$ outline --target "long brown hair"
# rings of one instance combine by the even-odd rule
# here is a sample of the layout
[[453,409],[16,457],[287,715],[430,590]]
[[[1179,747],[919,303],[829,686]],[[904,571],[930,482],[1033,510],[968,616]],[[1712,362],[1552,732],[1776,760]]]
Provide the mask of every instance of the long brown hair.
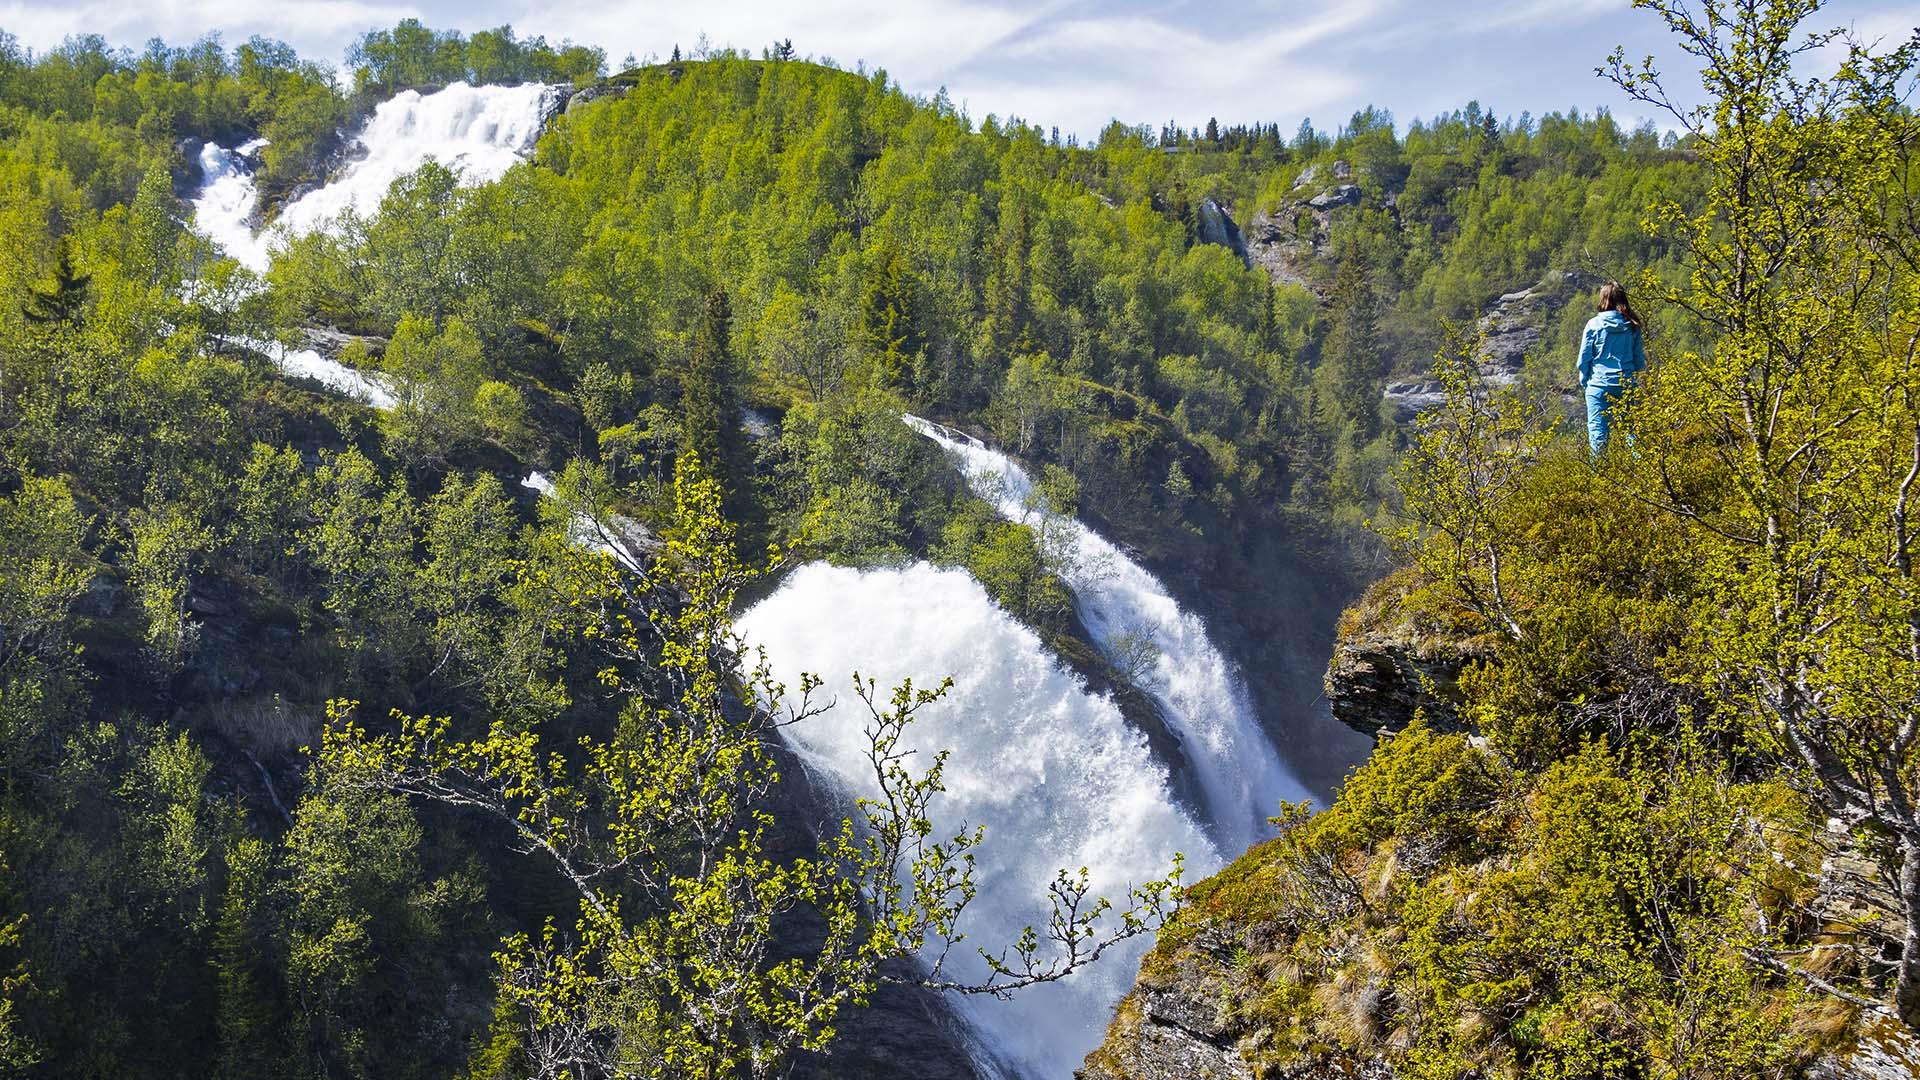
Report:
[[1640,319],[1631,307],[1625,287],[1617,281],[1609,281],[1600,288],[1598,296],[1598,310],[1602,312],[1619,311],[1637,330],[1641,325]]

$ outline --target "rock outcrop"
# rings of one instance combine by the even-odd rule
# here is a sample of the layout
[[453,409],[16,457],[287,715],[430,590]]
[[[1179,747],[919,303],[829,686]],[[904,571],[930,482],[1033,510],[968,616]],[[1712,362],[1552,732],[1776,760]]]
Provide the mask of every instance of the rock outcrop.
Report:
[[[1489,304],[1475,325],[1480,344],[1479,369],[1485,384],[1495,387],[1510,385],[1520,378],[1529,357],[1538,354],[1549,330],[1568,305],[1578,303],[1582,293],[1598,283],[1591,275],[1577,271],[1555,271],[1531,287],[1503,294]],[[1382,396],[1394,409],[1396,418],[1404,423],[1441,404],[1445,399],[1439,382],[1429,379],[1408,379],[1388,383]],[[1565,343],[1570,356],[1566,368],[1570,377],[1572,342]]]
[[1259,210],[1250,221],[1242,249],[1248,265],[1264,269],[1275,283],[1314,287],[1325,275],[1315,274],[1315,261],[1322,255],[1329,240],[1331,215],[1344,209],[1361,205],[1366,198],[1361,186],[1351,182],[1352,168],[1344,161],[1334,161],[1328,171],[1334,184],[1323,185],[1318,164],[1307,167],[1295,181],[1295,192],[1271,210]]
[[1251,219],[1248,230],[1247,251],[1250,264],[1263,269],[1277,285],[1309,286],[1316,251],[1312,234],[1304,238],[1298,235],[1293,223],[1281,216],[1262,210]]
[[1372,738],[1405,727],[1417,712],[1423,712],[1428,726],[1440,732],[1464,728],[1457,714],[1457,680],[1465,665],[1487,654],[1481,644],[1420,624],[1406,614],[1404,601],[1414,582],[1405,571],[1377,582],[1342,620],[1323,686],[1335,719]]
[[1225,247],[1232,251],[1250,268],[1253,264],[1241,231],[1226,209],[1212,197],[1202,199],[1198,209],[1198,237],[1201,242]]
[[[1105,1039],[1075,1075],[1080,1080],[1396,1080],[1408,1037],[1395,1029],[1397,977],[1390,953],[1370,954],[1364,935],[1315,939],[1314,949],[1344,950],[1339,966],[1319,970],[1292,949],[1338,908],[1313,897],[1311,870],[1281,838],[1255,848],[1189,892],[1189,904],[1145,959],[1133,990],[1118,1006]],[[1381,581],[1343,618],[1325,686],[1338,718],[1372,734],[1404,728],[1423,709],[1432,726],[1459,725],[1452,686],[1464,664],[1487,654],[1484,645],[1441,626],[1424,625],[1410,596],[1417,583],[1404,572]],[[1816,952],[1851,952],[1810,961],[1859,971],[1896,954],[1898,915],[1883,874],[1836,824],[1802,915],[1820,930],[1806,938]],[[1920,1038],[1890,1018],[1839,1012],[1837,1025],[1792,1073],[1810,1080],[1900,1080],[1920,1075]],[[1340,870],[1373,904],[1383,903],[1395,875],[1421,875],[1425,848],[1400,841]],[[1378,929],[1389,908],[1381,906],[1354,921]],[[1509,852],[1485,855],[1492,860],[1512,859]]]

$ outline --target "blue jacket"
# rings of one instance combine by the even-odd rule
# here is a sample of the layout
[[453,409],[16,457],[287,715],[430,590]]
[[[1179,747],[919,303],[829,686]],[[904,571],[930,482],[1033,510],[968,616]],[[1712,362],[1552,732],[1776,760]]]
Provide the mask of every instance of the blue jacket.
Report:
[[1642,332],[1616,310],[1599,313],[1587,323],[1583,335],[1578,361],[1580,379],[1582,386],[1617,386],[1630,383],[1647,366]]

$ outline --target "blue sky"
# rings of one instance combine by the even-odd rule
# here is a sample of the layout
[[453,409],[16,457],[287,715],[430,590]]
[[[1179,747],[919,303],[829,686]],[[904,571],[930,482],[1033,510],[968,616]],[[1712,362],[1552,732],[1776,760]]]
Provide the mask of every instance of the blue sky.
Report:
[[[1630,9],[1629,0],[1253,0],[1005,3],[1000,0],[709,0],[695,4],[637,0],[294,0],[0,0],[0,25],[34,49],[56,45],[66,34],[93,31],[133,47],[156,35],[181,43],[216,30],[232,45],[257,32],[290,41],[304,54],[339,62],[349,42],[366,30],[412,16],[438,27],[471,31],[510,22],[519,32],[600,45],[612,61],[691,48],[704,32],[709,42],[757,51],[775,38],[790,38],[800,54],[883,67],[910,91],[928,95],[942,86],[975,117],[1013,115],[1090,136],[1114,116],[1131,123],[1279,121],[1289,132],[1305,116],[1330,129],[1367,103],[1390,109],[1401,123],[1479,100],[1505,116],[1606,105],[1630,122],[1643,113],[1592,73],[1616,44],[1635,56],[1668,51],[1657,17]],[[1826,25],[1850,25],[1868,38],[1904,39],[1920,21],[1910,0],[1839,0],[1815,18]],[[1689,82],[1692,72],[1676,64],[1676,84]]]

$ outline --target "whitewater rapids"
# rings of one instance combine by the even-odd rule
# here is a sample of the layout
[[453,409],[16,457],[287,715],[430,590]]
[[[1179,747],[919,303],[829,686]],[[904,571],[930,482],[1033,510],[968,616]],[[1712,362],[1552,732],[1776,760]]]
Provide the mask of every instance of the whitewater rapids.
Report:
[[267,270],[274,245],[332,224],[344,211],[372,214],[394,181],[432,159],[455,170],[464,185],[496,180],[531,149],[556,91],[545,84],[475,87],[462,82],[426,95],[409,89],[378,105],[365,125],[352,136],[356,158],[337,178],[285,205],[271,229],[256,233],[253,226],[258,194],[248,161],[266,142],[258,139],[231,150],[207,143],[199,155],[204,183],[194,202],[194,227],[217,242],[227,254],[258,273]]
[[[1045,888],[1058,870],[1086,867],[1095,891],[1123,905],[1129,886],[1166,874],[1176,851],[1186,855],[1190,874],[1219,866],[1220,855],[1202,828],[1173,799],[1167,771],[1109,697],[1093,693],[1052,655],[1034,633],[1005,613],[967,572],[919,563],[902,568],[857,570],[810,563],[792,572],[778,590],[740,617],[738,630],[750,645],[765,648],[776,678],[797,687],[802,671],[821,675],[838,702],[830,712],[784,731],[804,761],[854,795],[877,795],[866,764],[865,709],[852,693],[853,672],[878,680],[882,693],[905,678],[928,688],[950,674],[956,683],[946,698],[922,711],[902,739],[919,770],[941,749],[950,750],[943,793],[934,806],[935,834],[944,837],[975,823],[988,828],[975,870],[980,892],[965,916],[968,939],[948,957],[955,978],[984,982],[988,970],[972,947],[1004,947],[1027,925],[1043,927],[1050,908]],[[1065,1078],[1098,1043],[1116,1001],[1129,989],[1150,937],[1134,938],[1062,982],[1030,988],[1011,1000],[950,996],[991,1051],[1022,1077]]]
[[1111,659],[1143,642],[1151,645],[1136,683],[1155,699],[1165,720],[1178,737],[1205,799],[1209,827],[1222,848],[1237,853],[1272,834],[1266,820],[1277,812],[1280,800],[1304,801],[1309,794],[1284,766],[1259,720],[1244,680],[1212,641],[1199,615],[1182,608],[1157,577],[1104,537],[1079,520],[1048,512],[1033,505],[1031,479],[1017,461],[960,432],[908,415],[904,422],[942,447],[957,464],[972,490],[1006,519],[1044,527],[1061,539],[1067,558],[1059,573],[1074,595],[1077,612],[1097,644]]

